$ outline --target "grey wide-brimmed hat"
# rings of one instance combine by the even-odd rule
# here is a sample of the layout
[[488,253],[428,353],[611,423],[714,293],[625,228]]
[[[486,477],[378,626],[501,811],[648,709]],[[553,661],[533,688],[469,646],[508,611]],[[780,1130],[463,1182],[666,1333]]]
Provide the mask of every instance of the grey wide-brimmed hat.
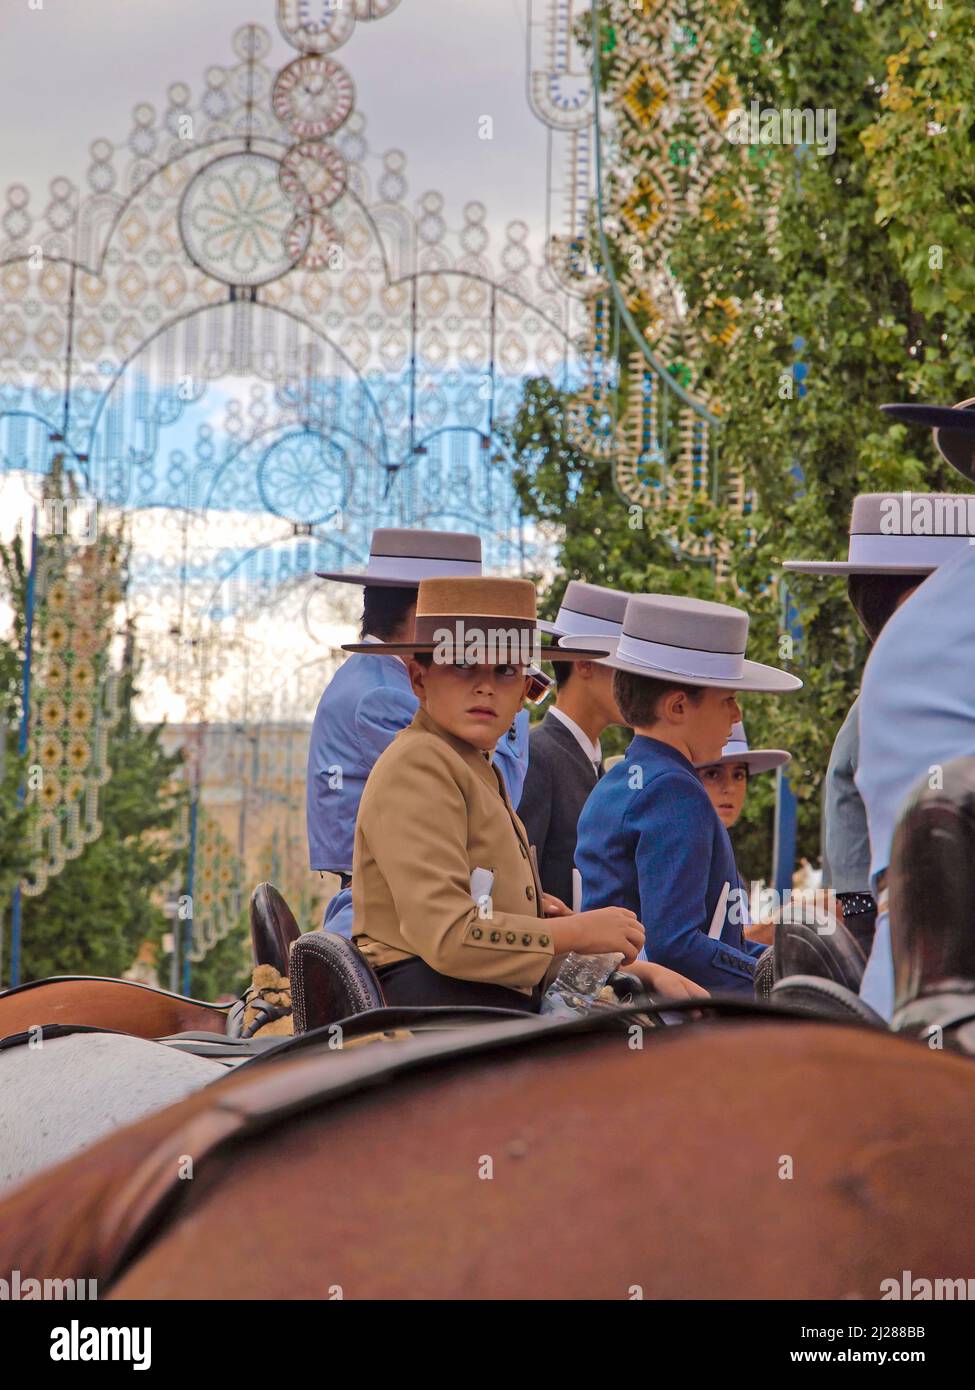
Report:
[[800,688],[803,681],[787,672],[745,659],[749,620],[748,613],[731,606],[698,599],[660,594],[630,596],[625,611],[621,638],[586,637],[586,646],[603,646],[606,665],[634,674],[688,685],[757,692],[784,692]]
[[518,578],[478,576],[470,577],[432,577],[419,581],[413,639],[399,642],[355,642],[342,645],[344,651],[367,656],[432,654],[435,661],[467,660],[476,665],[524,664],[530,671],[537,662],[553,658],[559,661],[596,660],[602,655],[600,648],[589,642],[576,651],[542,646],[537,624],[535,587],[530,581]]
[[722,765],[746,765],[752,775],[770,771],[791,761],[791,754],[783,750],[763,749],[750,750],[743,724],[737,721],[732,727],[731,734],[718,759],[696,765],[698,769]]
[[595,634],[613,638],[621,634],[623,618],[629,595],[606,587],[572,579],[568,584],[554,622],[539,620],[538,626],[541,631],[557,636],[560,640]]
[[975,396],[950,407],[916,403],[893,403],[881,405],[881,409],[897,421],[933,429],[935,446],[946,461],[969,481],[975,481]]
[[369,558],[365,570],[358,572],[317,572],[317,577],[340,582],[379,587],[410,587],[418,585],[422,579],[434,577],[478,577],[482,574],[481,540],[477,534],[400,528],[377,528],[371,538]]
[[959,550],[967,549],[975,537],[975,495],[900,492],[861,494],[854,499],[850,524],[847,560],[784,561],[783,568],[792,572],[822,576],[860,574],[930,574]]

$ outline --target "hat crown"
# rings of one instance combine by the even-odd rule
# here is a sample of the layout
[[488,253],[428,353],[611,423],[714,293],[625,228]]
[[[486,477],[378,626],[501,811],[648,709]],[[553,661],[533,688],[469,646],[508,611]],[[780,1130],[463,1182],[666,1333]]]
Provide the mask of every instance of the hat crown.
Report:
[[713,653],[745,654],[749,623],[748,614],[732,606],[709,601],[670,595],[651,594],[630,597],[626,607],[623,628],[624,636],[668,646]]
[[482,559],[481,538],[473,533],[400,528],[377,528],[372,535],[370,545],[370,558],[409,558],[462,561],[480,564]]
[[909,491],[860,494],[853,500],[849,535],[962,535],[975,534],[975,496],[969,494],[920,493]]
[[537,609],[535,586],[530,581],[517,578],[479,577],[439,577],[420,580],[418,589],[416,618],[457,617],[497,618],[535,622]]
[[623,620],[629,595],[606,587],[572,579],[568,584],[561,600],[560,609],[614,623],[621,624]]

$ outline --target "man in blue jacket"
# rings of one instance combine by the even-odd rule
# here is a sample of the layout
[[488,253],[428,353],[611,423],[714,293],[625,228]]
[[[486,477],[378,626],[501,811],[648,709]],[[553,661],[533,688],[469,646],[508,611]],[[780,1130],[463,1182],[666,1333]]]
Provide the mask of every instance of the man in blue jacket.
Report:
[[788,691],[802,684],[788,673],[744,659],[749,616],[736,608],[694,599],[648,594],[628,600],[620,640],[608,646],[607,663],[615,668],[614,694],[622,716],[635,735],[622,761],[600,780],[587,801],[579,823],[576,863],[583,881],[583,911],[611,904],[633,909],[646,930],[646,956],[709,989],[752,993],[756,960],[765,947],[746,939],[744,906],[731,842],[700,780],[695,765],[717,761],[740,715],[738,693]]
[[[320,698],[311,733],[306,784],[306,818],[311,870],[338,875],[341,888],[327,906],[323,925],[330,931],[351,937],[352,919],[351,872],[355,822],[365,782],[379,756],[400,731],[410,724],[418,707],[405,663],[397,656],[369,658],[354,653],[339,668]],[[363,586],[364,604],[361,637],[364,641],[389,643],[412,638],[418,584],[422,578],[445,576],[477,576],[481,574],[481,542],[476,534],[381,528],[373,533],[367,566],[363,572],[322,573],[317,577]],[[528,759],[528,714],[523,710],[495,751],[494,760],[503,777],[512,803],[516,805],[521,795]]]

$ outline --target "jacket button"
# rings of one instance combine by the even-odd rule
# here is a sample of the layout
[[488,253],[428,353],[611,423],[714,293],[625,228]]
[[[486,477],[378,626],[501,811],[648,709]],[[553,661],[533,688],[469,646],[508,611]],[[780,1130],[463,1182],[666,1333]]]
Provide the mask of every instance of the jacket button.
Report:
[[539,943],[542,947],[546,947],[549,945],[550,939],[547,935],[543,935],[539,937]]
[[505,937],[507,944],[515,944],[516,940],[516,933],[511,931],[507,932]]
[[529,900],[533,900],[535,895],[534,892],[534,888],[529,884],[526,888],[526,896]]
[[532,944],[532,939],[531,934],[525,933],[522,938],[522,943],[524,946],[528,946]]
[[473,927],[471,934],[474,939],[480,940],[483,935],[482,929],[478,927]]
[[490,939],[492,943],[496,943],[500,941],[501,937],[501,933],[497,930],[493,930],[490,934]]

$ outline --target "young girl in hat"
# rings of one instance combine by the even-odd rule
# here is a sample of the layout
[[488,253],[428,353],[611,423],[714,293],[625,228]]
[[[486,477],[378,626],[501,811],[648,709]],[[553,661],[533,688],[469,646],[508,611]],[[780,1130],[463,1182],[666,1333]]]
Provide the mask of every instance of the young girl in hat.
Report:
[[[783,750],[763,749],[753,750],[749,748],[743,724],[739,722],[733,726],[730,737],[722,750],[721,757],[712,762],[698,765],[698,775],[723,826],[730,832],[739,819],[743,811],[751,776],[773,770],[791,761],[791,755]],[[745,935],[750,940],[771,943],[772,938],[771,929],[747,928]],[[743,922],[749,922],[747,887],[739,874],[739,885],[744,895],[742,899]]]
[[[355,942],[378,973],[387,1003],[412,1005],[481,1004],[535,1011],[555,957],[569,951],[591,954],[619,952],[628,967],[643,946],[644,930],[633,910],[609,905],[597,911],[574,914],[560,901],[543,895],[523,829],[490,756],[525,697],[528,665],[539,659],[534,586],[520,579],[426,579],[419,584],[414,641],[395,645],[357,644],[347,650],[400,655],[407,657],[412,685],[420,706],[412,722],[379,758],[367,781],[356,824],[352,882]],[[700,992],[671,972],[647,964],[638,970],[651,990],[671,996]],[[559,649],[559,661],[591,659],[594,652]]]

